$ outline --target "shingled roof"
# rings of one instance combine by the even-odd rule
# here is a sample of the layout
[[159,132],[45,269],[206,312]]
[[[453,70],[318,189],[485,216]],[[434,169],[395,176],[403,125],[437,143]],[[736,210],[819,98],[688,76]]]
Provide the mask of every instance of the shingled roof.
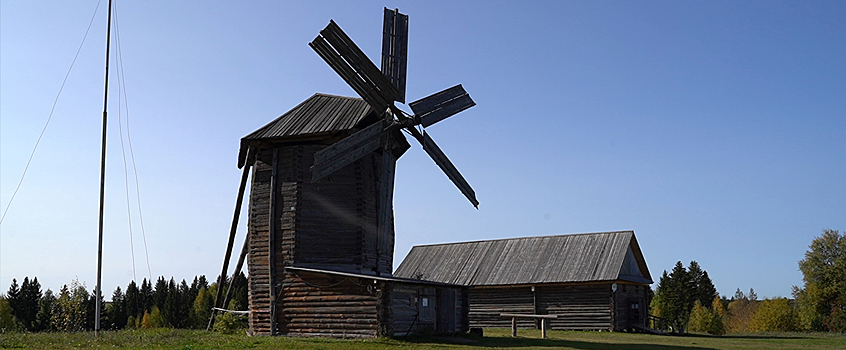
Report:
[[242,138],[239,156],[239,167],[242,167],[246,156],[247,147],[253,142],[266,141],[279,141],[323,134],[330,135],[334,133],[355,128],[360,128],[378,120],[378,116],[371,114],[372,110],[364,100],[357,98],[316,93],[292,109],[262,127]]
[[473,286],[608,281],[624,280],[638,283],[651,284],[652,280],[633,231],[592,233],[519,238],[416,246],[412,249],[393,275],[402,278],[413,278],[437,282]]

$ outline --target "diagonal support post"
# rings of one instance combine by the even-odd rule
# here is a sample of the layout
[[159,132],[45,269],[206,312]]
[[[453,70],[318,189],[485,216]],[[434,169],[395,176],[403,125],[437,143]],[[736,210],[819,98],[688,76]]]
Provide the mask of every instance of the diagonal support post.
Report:
[[[253,151],[250,148],[247,158],[247,163],[244,165],[232,221],[226,252],[224,258],[223,266],[218,281],[218,286],[215,301],[215,307],[220,307],[221,298],[223,290],[223,286],[227,278],[227,273],[236,233],[241,211],[244,194],[252,162]],[[211,329],[214,323],[216,310],[212,310],[208,325],[207,330]]]

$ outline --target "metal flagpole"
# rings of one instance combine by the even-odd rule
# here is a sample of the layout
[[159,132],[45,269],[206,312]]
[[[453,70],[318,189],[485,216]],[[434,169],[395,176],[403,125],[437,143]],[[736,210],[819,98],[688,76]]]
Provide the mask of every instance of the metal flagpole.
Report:
[[99,207],[98,247],[97,276],[95,299],[95,335],[99,335],[100,329],[102,289],[101,279],[102,275],[102,257],[103,235],[104,201],[105,170],[106,158],[107,124],[108,89],[110,34],[112,10],[112,1],[109,0],[108,8],[106,57],[105,68],[105,80],[104,107],[102,121],[102,134],[101,153],[100,176]]

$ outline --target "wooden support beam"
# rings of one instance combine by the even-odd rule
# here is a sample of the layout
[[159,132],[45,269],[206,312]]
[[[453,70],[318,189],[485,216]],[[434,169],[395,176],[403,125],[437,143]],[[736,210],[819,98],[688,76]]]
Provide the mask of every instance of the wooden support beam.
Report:
[[385,265],[386,271],[381,268],[383,259],[392,259],[393,247],[394,242],[393,235],[393,196],[394,182],[396,159],[390,149],[393,145],[392,136],[390,133],[385,135],[386,141],[386,146],[382,154],[382,164],[381,169],[379,195],[377,203],[378,209],[377,238],[377,274],[390,276],[392,267],[390,263]]
[[[249,250],[249,233],[247,233],[242,248],[235,270],[233,272],[233,282],[235,277],[239,274],[242,268],[247,254]],[[223,303],[224,309],[227,307],[231,298],[231,294],[233,287],[234,283],[229,283],[224,299]]]
[[[247,163],[243,168],[243,170],[232,221],[230,231],[227,247],[221,272],[218,282],[218,289],[216,294],[215,303],[217,304],[221,299],[223,288],[226,278],[230,259],[233,247],[242,205],[243,199],[251,165],[252,158],[255,153],[251,148],[248,152]],[[208,323],[207,330],[210,330],[213,325],[215,317],[215,311],[213,310]],[[224,307],[226,306],[219,305],[215,305],[215,307]]]

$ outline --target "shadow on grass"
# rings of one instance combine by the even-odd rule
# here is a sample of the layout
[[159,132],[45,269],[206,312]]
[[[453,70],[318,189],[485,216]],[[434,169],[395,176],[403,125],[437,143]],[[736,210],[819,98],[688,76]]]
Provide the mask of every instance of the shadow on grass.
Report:
[[804,336],[790,335],[769,334],[765,333],[757,334],[736,334],[720,335],[696,334],[688,333],[683,335],[672,335],[678,337],[700,338],[723,339],[767,339],[774,340],[776,339],[793,340],[810,339],[811,337]]
[[504,348],[530,347],[535,348],[546,348],[601,349],[626,349],[641,350],[656,349],[661,350],[678,349],[701,350],[715,350],[714,348],[706,347],[653,344],[623,343],[605,343],[574,340],[558,339],[540,339],[536,338],[508,337],[446,336],[435,337],[418,336],[399,337],[397,340],[415,344],[446,345],[467,345],[477,347]]

